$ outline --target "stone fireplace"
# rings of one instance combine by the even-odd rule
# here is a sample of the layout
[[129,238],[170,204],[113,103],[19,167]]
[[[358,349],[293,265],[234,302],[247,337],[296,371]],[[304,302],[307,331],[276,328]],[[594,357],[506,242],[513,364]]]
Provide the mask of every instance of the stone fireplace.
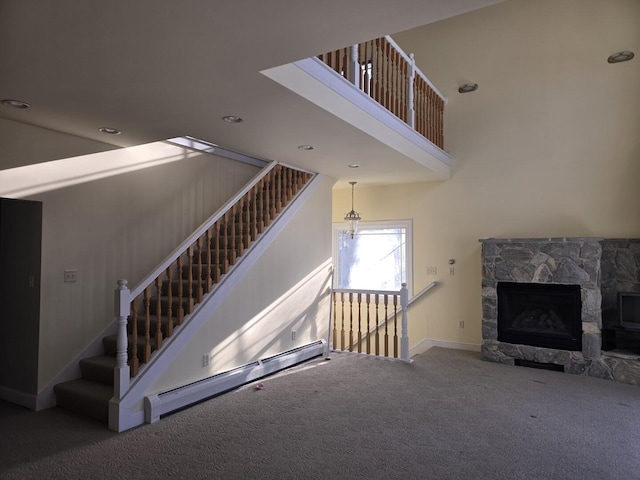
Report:
[[[586,375],[640,385],[640,354],[602,350],[604,310],[605,325],[614,323],[616,290],[640,291],[640,240],[610,240],[598,238],[496,239],[482,239],[482,297],[483,309],[482,332],[483,339],[482,356],[486,360],[509,364],[522,364],[560,369],[568,373]],[[624,276],[626,284],[620,285],[619,276]]]

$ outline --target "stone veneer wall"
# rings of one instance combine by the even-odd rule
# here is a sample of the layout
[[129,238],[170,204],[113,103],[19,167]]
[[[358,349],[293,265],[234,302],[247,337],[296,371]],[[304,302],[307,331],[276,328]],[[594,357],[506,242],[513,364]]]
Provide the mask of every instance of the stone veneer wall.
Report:
[[610,327],[618,324],[618,305],[617,292],[640,292],[640,239],[606,239],[601,242],[602,248],[601,268],[602,314],[603,327]]
[[[602,291],[601,287],[603,248],[605,252],[604,258],[607,288],[620,281],[628,279],[629,275],[618,273],[618,265],[629,265],[629,255],[636,260],[636,268],[640,262],[640,241],[627,241],[623,244],[598,238],[551,238],[547,239],[482,239],[482,293],[483,309],[482,332],[483,339],[482,357],[486,360],[514,365],[516,358],[539,363],[561,365],[565,372],[615,380],[640,385],[640,358],[621,358],[601,353],[602,307]],[[582,304],[582,351],[569,351],[506,343],[497,341],[497,296],[496,289],[498,282],[541,283],[580,285]],[[636,287],[640,289],[640,279],[636,278]],[[627,244],[636,246],[630,253]]]

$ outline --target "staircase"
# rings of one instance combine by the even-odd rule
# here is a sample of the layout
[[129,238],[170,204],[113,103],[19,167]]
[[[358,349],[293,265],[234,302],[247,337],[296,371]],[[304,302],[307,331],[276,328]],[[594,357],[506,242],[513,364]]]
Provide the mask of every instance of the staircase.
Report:
[[[238,201],[233,201],[217,215],[208,220],[200,229],[205,232],[161,269],[161,273],[140,289],[141,293],[131,302],[131,314],[127,325],[128,348],[128,362],[132,377],[137,376],[154,353],[162,348],[162,340],[178,333],[197,304],[207,295],[215,293],[215,286],[224,276],[232,273],[234,265],[310,179],[312,175],[285,166],[272,164],[264,170],[262,175],[245,188]],[[79,363],[82,378],[55,385],[54,390],[58,406],[95,419],[108,424],[110,400],[114,397],[114,370],[116,366],[117,335],[103,337],[104,355],[82,359]]]

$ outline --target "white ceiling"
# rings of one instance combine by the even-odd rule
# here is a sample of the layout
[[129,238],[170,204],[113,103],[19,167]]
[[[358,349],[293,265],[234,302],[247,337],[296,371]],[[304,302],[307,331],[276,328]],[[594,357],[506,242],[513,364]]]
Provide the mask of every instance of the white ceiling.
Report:
[[[392,164],[398,153],[259,73],[260,71],[368,39],[399,32],[499,2],[498,0],[326,0],[313,2],[297,0],[237,0],[228,2],[205,0],[134,0],[126,2],[108,2],[92,0],[0,0],[0,99],[19,99],[33,105],[27,111],[0,107],[0,117],[122,147],[187,135],[258,157],[303,166],[345,181],[355,174],[346,165],[359,162],[358,181],[367,183],[419,181],[415,171],[387,175],[375,165]],[[24,139],[1,134],[5,152],[20,152]],[[233,126],[220,120],[223,115],[238,115],[246,120]],[[123,135],[107,136],[97,131],[104,126],[122,129]],[[302,152],[296,148],[303,143],[316,146],[312,152]],[[0,169],[11,167],[0,154]],[[29,164],[54,158],[31,158]]]

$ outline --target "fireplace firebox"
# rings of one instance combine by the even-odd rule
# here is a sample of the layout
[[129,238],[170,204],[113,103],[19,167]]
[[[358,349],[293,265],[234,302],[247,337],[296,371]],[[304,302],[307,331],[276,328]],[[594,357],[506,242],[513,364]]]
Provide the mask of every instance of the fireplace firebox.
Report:
[[582,347],[582,311],[580,285],[497,282],[497,320],[498,340],[502,342],[563,350],[580,351]]

